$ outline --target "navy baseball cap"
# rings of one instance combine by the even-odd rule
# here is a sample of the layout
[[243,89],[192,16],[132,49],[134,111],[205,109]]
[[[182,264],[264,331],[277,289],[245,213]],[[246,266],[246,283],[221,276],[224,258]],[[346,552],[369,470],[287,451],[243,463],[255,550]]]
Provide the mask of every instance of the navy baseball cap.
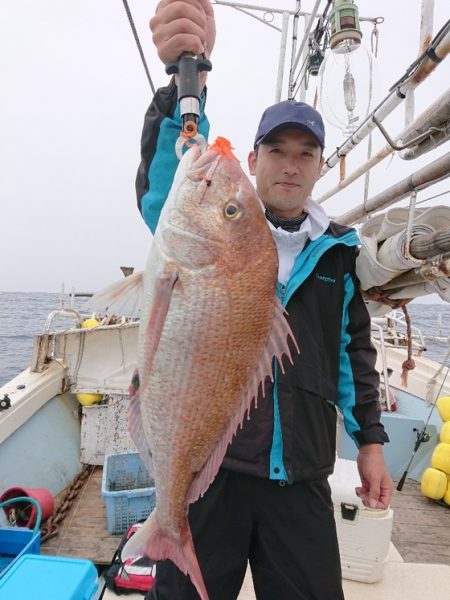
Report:
[[323,151],[325,144],[325,132],[323,120],[319,112],[306,103],[288,100],[278,103],[267,108],[262,115],[255,138],[255,147],[265,140],[268,136],[278,130],[285,128],[297,128],[305,130],[312,134],[317,139]]

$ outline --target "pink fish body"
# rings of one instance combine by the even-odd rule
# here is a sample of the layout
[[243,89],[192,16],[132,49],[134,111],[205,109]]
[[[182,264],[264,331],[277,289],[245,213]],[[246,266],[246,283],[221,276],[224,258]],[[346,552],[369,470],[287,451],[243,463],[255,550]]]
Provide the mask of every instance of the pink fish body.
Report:
[[273,358],[289,352],[287,339],[291,334],[279,303],[275,299],[278,262],[276,248],[257,195],[231,151],[229,143],[221,138],[203,155],[196,146],[188,151],[179,165],[171,191],[162,211],[143,278],[138,358],[140,389],[130,406],[130,432],[155,481],[157,506],[145,524],[129,541],[122,554],[126,557],[142,553],[156,560],[169,558],[185,573],[189,574],[202,600],[209,600],[195,553],[188,522],[188,506],[204,494],[216,475],[230,442],[248,412],[262,382],[271,375]]

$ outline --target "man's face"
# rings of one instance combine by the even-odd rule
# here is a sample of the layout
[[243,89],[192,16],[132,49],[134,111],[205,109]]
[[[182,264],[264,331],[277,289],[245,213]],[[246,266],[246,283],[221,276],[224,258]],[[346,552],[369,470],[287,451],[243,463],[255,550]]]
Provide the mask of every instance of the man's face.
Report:
[[320,145],[314,136],[306,131],[293,128],[287,128],[276,132],[259,145],[258,152],[250,152],[248,159],[250,173],[256,177],[256,189],[260,198],[266,207],[281,218],[288,219],[298,216],[303,212],[305,201],[309,197],[322,169],[323,159]]

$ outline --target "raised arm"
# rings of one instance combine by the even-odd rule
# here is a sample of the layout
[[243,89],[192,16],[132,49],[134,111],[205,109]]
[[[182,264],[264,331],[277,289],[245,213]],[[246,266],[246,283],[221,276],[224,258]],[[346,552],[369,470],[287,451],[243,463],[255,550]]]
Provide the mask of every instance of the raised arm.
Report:
[[[145,116],[141,142],[141,160],[136,179],[136,188],[138,207],[149,229],[154,233],[162,207],[169,192],[178,163],[178,159],[175,153],[175,145],[181,130],[181,122],[177,100],[176,80],[172,79],[168,86],[158,89]],[[175,62],[184,51],[210,56],[215,40],[215,26],[213,10],[209,0],[162,0],[157,6],[155,15],[150,22],[153,39],[159,56],[164,63]],[[210,125],[204,113],[206,90],[202,91],[200,108],[199,131],[207,140]],[[201,87],[205,87],[206,71],[201,76]]]

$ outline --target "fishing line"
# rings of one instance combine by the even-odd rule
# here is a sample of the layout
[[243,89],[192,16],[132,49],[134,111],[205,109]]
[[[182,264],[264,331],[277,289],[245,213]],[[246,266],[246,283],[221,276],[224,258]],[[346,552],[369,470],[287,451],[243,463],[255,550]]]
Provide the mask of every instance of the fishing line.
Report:
[[156,92],[146,61],[141,44],[139,38],[129,6],[127,0],[122,0],[128,19],[142,62],[153,94],[157,93]]
[[428,197],[424,199],[417,202],[416,205],[421,204],[428,201],[450,193],[450,189],[445,191],[430,197]]

